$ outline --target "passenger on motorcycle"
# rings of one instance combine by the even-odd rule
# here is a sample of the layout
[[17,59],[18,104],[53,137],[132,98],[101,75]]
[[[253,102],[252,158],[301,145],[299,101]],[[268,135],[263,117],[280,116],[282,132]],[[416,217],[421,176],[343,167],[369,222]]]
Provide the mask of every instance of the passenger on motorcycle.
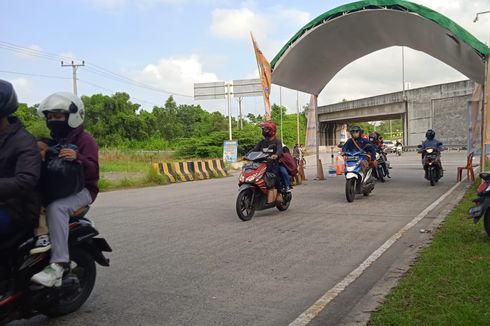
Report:
[[387,177],[390,178],[392,177],[389,174],[388,167],[386,166],[386,162],[388,161],[384,148],[383,138],[379,132],[375,131],[369,135],[369,141],[375,145],[375,150],[382,156],[382,160],[381,161],[383,165],[383,168]]
[[11,115],[18,109],[17,97],[13,86],[8,82],[0,79],[0,237],[8,237],[18,230],[27,229],[32,229],[36,226],[40,211],[41,203],[37,187],[41,171],[41,157],[38,150],[35,139],[31,134],[27,132],[18,118]]
[[[98,159],[98,147],[94,138],[83,129],[84,110],[83,102],[76,96],[70,93],[60,92],[51,95],[44,100],[38,108],[38,115],[45,117],[55,144],[63,145],[59,152],[59,157],[77,161],[83,166],[85,187],[78,193],[54,201],[45,208],[48,221],[52,246],[50,264],[42,271],[31,278],[33,282],[49,287],[59,284],[65,269],[69,269],[70,261],[68,247],[68,227],[70,215],[82,207],[88,206],[94,201],[98,193],[99,168]],[[73,144],[78,150],[73,149]]]
[[[435,131],[431,129],[428,129],[426,133],[426,140],[422,142],[421,149],[420,147],[419,152],[422,152],[422,161],[424,157],[424,150],[428,148],[432,148],[436,149],[440,152],[439,153],[443,151],[443,144],[435,138]],[[438,162],[440,166],[441,170],[441,176],[442,178],[443,170],[442,163],[439,156]]]
[[276,152],[271,157],[276,163],[271,165],[271,172],[280,177],[281,185],[278,189],[291,189],[291,183],[287,169],[281,164],[279,164],[279,160],[283,153],[283,146],[281,141],[276,138],[276,134],[277,128],[274,122],[266,121],[259,125],[262,130],[262,135],[265,137],[250,151],[263,151],[263,149],[267,149],[270,145],[274,145],[276,148]]
[[373,166],[377,166],[375,146],[367,139],[363,137],[362,129],[358,126],[352,126],[349,131],[351,136],[342,147],[342,152],[356,152],[362,150],[369,153],[371,158],[371,163]]

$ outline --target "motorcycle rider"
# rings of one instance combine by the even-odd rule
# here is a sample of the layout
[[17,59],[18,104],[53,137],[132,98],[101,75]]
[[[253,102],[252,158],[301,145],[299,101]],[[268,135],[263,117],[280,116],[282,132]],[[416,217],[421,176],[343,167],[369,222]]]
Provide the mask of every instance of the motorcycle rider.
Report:
[[69,231],[68,227],[70,215],[82,207],[88,206],[94,201],[98,193],[99,168],[98,159],[98,147],[94,138],[83,129],[84,110],[83,102],[74,94],[62,92],[57,92],[47,97],[39,106],[38,111],[39,115],[46,118],[47,124],[55,143],[66,145],[74,145],[78,148],[78,152],[71,148],[62,148],[58,156],[71,160],[76,160],[83,166],[85,181],[85,187],[80,192],[70,196],[56,200],[48,205],[46,209],[52,247],[50,263],[44,270],[34,275],[31,280],[46,287],[59,286],[65,269],[69,269],[68,235]]
[[376,167],[377,165],[375,145],[370,142],[369,140],[363,137],[363,133],[362,129],[358,126],[355,125],[350,128],[349,132],[351,136],[345,143],[342,147],[342,152],[356,152],[362,150],[368,152],[370,155],[372,167]]
[[424,150],[428,148],[432,148],[437,149],[439,153],[437,161],[440,167],[441,171],[441,176],[442,178],[444,169],[443,171],[442,163],[440,159],[440,154],[443,150],[442,142],[438,141],[435,137],[435,131],[431,129],[428,129],[426,133],[426,140],[422,142],[422,144],[418,152],[422,152],[422,163],[423,165],[424,154]]
[[292,188],[291,182],[286,168],[278,161],[281,157],[283,153],[283,146],[281,141],[276,138],[276,134],[277,128],[275,123],[271,121],[261,122],[259,126],[262,130],[262,134],[264,138],[250,151],[262,151],[272,145],[276,147],[276,151],[271,157],[276,163],[272,164],[270,172],[271,172],[278,176],[281,180],[279,189],[287,190]]
[[388,167],[386,162],[388,161],[387,158],[384,148],[383,138],[379,132],[375,131],[369,135],[369,141],[375,145],[376,146],[375,150],[382,155],[383,161],[383,166],[384,172],[389,179],[390,177]]
[[35,139],[23,126],[19,119],[11,115],[18,109],[18,100],[12,84],[4,80],[0,80],[0,237],[9,236],[19,229],[33,229],[36,225],[40,214],[41,202],[39,194],[36,188],[41,174],[41,158]]

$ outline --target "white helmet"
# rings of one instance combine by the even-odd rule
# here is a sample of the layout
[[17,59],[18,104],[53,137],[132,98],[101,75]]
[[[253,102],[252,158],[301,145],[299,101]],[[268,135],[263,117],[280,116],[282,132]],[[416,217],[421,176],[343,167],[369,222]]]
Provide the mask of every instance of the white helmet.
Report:
[[37,111],[39,116],[46,117],[47,112],[60,112],[68,114],[68,120],[67,122],[70,128],[76,128],[82,124],[84,120],[84,107],[83,103],[80,98],[75,95],[71,93],[65,92],[56,92],[43,100],[39,106]]

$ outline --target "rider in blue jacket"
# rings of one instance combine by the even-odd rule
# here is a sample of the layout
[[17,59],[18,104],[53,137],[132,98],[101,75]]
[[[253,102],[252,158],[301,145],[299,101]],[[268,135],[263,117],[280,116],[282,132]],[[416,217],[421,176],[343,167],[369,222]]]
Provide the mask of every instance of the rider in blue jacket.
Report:
[[358,126],[352,126],[349,131],[351,136],[342,147],[342,152],[356,152],[362,150],[369,153],[372,161],[375,166],[376,164],[376,151],[375,147],[369,140],[362,137],[362,129]]

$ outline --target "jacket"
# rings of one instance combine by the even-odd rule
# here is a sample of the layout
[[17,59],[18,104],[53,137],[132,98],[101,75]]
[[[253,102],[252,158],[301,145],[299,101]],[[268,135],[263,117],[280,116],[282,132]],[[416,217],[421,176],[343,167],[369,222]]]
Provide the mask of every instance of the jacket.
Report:
[[35,138],[31,134],[27,132],[17,117],[9,117],[9,125],[6,131],[0,135],[0,206],[6,210],[16,226],[23,229],[31,229],[36,226],[39,219],[41,204],[40,194],[37,188],[41,172],[41,156],[39,152]]
[[[370,155],[372,160],[376,160],[376,149],[375,145],[365,138],[359,137],[356,141],[360,148],[364,151],[371,154]],[[346,142],[342,147],[342,151],[345,152],[355,152],[359,151],[359,148],[354,144],[354,140],[351,138],[346,141]]]
[[72,144],[78,146],[77,160],[83,165],[85,180],[85,186],[90,193],[93,202],[97,197],[99,190],[98,184],[99,178],[98,146],[94,138],[84,130],[83,126],[79,126],[69,132],[65,138],[57,138],[53,135],[55,142],[62,144]]
[[275,154],[279,156],[279,157],[283,154],[282,143],[279,139],[275,138],[271,140],[265,139],[261,140],[250,152],[255,152],[259,151],[262,152],[264,148],[268,148],[268,146],[272,145],[276,145],[276,150]]

